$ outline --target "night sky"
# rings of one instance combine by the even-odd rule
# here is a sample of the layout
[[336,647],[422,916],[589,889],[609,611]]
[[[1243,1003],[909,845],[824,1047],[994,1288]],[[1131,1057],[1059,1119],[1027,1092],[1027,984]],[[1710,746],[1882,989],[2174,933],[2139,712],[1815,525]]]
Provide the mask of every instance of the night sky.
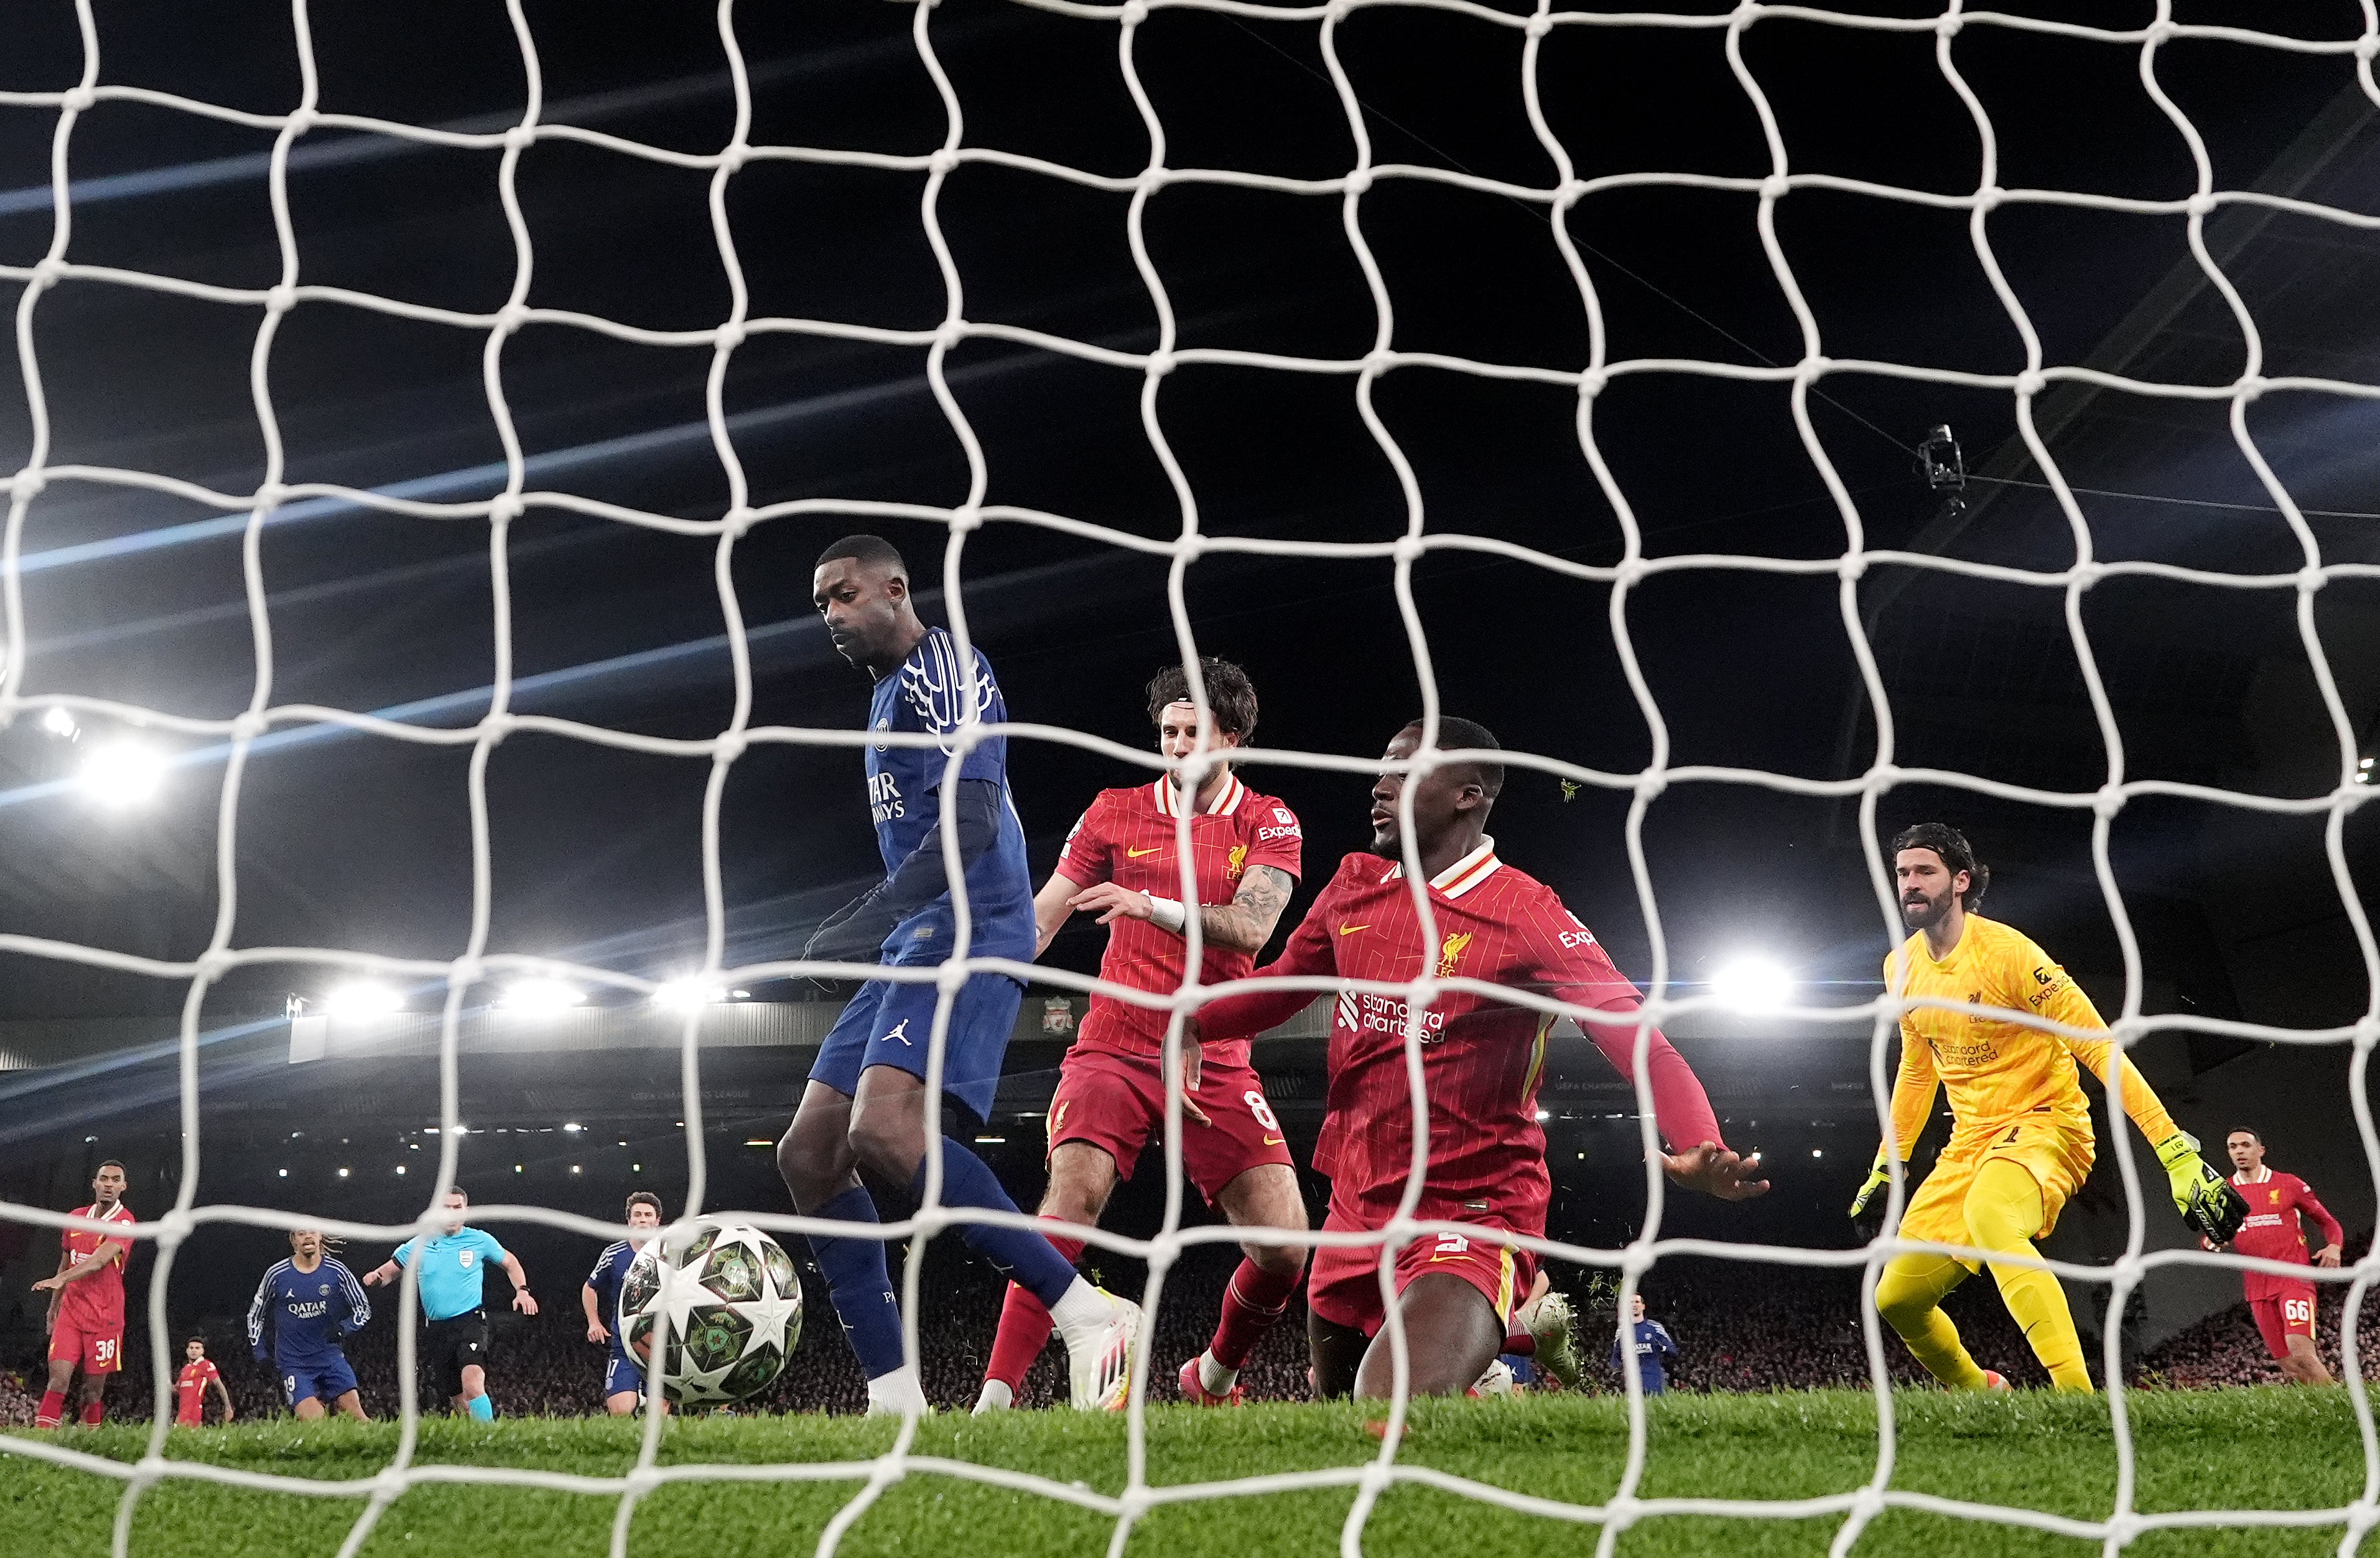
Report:
[[[238,815],[237,947],[310,945],[447,959],[469,929],[468,752],[294,723],[249,762]],[[221,720],[247,707],[257,670],[241,577],[241,519],[174,495],[53,476],[22,525],[23,694],[70,694]],[[698,825],[707,764],[519,732],[492,757],[492,950],[551,955],[653,977],[691,963],[702,940]],[[488,523],[310,501],[263,531],[276,705],[317,704],[454,729],[483,714],[495,670]],[[515,707],[657,736],[708,738],[732,707],[713,545],[532,501],[507,537]],[[1875,742],[1832,578],[1701,569],[1659,574],[1630,592],[1626,625],[1669,729],[1670,760],[1840,779],[1865,768]],[[2134,761],[2131,772],[2302,797],[2337,780],[2289,594],[2121,581],[2095,589],[2083,612]],[[2312,818],[2253,818],[2192,803],[2140,802],[2118,824],[2118,872],[2137,886],[2152,1008],[2248,1016],[2246,989],[2298,981],[2305,1022],[2351,1019],[2365,997]],[[265,444],[247,389],[260,308],[69,278],[30,313],[55,464],[132,468],[245,494],[263,477]],[[1877,566],[1861,583],[1906,763],[2081,791],[2107,768],[2056,591]],[[1752,948],[1779,957],[1820,1000],[1866,998],[1886,943],[1850,802],[1687,783],[1654,804],[1644,834],[1678,979]],[[308,298],[282,321],[266,369],[291,483],[324,481],[465,504],[502,490],[504,453],[481,377],[487,332]],[[64,786],[75,752],[22,713],[0,737],[0,930],[190,958],[213,929],[220,747],[192,736],[153,811],[103,817]],[[1596,436],[1648,555],[1838,556],[1846,530],[1792,425],[1790,386],[1656,371],[1617,378],[1595,403]],[[1412,572],[1443,703],[1518,747],[1620,774],[1652,758],[1610,627],[1610,586],[1475,551],[1433,550]],[[1346,374],[1189,363],[1162,381],[1155,412],[1209,536],[1384,542],[1405,530],[1405,500]],[[760,332],[732,355],[722,405],[755,508],[801,499],[957,504],[969,472],[916,345]],[[1216,552],[1187,572],[1197,645],[1245,663],[1264,698],[1258,746],[1373,756],[1422,702],[1387,560],[1279,560]],[[969,534],[961,564],[970,630],[997,665],[1014,717],[1145,743],[1140,685],[1175,650],[1162,560],[1019,522]],[[506,340],[497,368],[536,491],[715,521],[730,491],[704,419],[709,346],[644,344],[540,321]],[[497,188],[501,153],[320,129],[299,140],[287,185],[301,282],[475,313],[505,302],[516,258]],[[1336,196],[1184,183],[1149,198],[1145,238],[1178,321],[1178,344],[1344,361],[1370,350],[1379,324]],[[1396,349],[1575,372],[1589,359],[1588,320],[1543,206],[1443,183],[1382,177],[1357,208],[1391,299]],[[1574,389],[1408,365],[1377,380],[1371,400],[1420,486],[1426,525],[1609,566],[1623,534],[1580,448]],[[1743,192],[1655,185],[1591,194],[1568,217],[1603,316],[1607,357],[1790,365],[1803,345]],[[73,261],[255,289],[280,278],[262,129],[103,100],[75,127]],[[520,156],[517,191],[535,260],[527,301],[657,331],[707,331],[730,307],[701,171],[548,139]],[[1829,355],[2005,374],[2024,359],[1957,211],[1805,188],[1778,204],[1777,234]],[[1874,548],[1912,548],[2039,570],[2070,563],[2074,539],[2044,492],[1975,482],[1951,526],[1912,451],[1948,422],[1973,469],[2028,482],[2009,393],[1844,372],[1820,383],[1809,417]],[[1141,423],[1142,374],[1000,339],[953,349],[946,374],[989,468],[987,500],[1170,538],[1184,514]],[[947,308],[912,171],[759,159],[726,185],[749,314],[930,332]],[[1935,62],[1936,39],[1767,18],[1742,41],[1794,170],[1956,195],[1977,183],[1978,136]],[[1158,318],[1125,241],[1131,194],[968,162],[937,202],[969,318],[1143,353]],[[1166,132],[1166,164],[1327,179],[1355,156],[1314,23],[1161,9],[1138,29],[1133,59]],[[2000,185],[2170,199],[2196,187],[2189,146],[2143,87],[2138,46],[1970,25],[1952,52],[1997,130]],[[1633,170],[1760,177],[1769,156],[1718,30],[1566,27],[1545,40],[1537,79],[1548,121],[1585,178]],[[2076,481],[2149,497],[2085,499],[2098,554],[2226,570],[2293,570],[2297,549],[2212,406],[2108,395],[2070,433]],[[1375,159],[1543,187],[1556,175],[1522,107],[1523,32],[1431,9],[1375,7],[1336,30]],[[928,24],[965,118],[963,142],[1128,178],[1150,151],[1106,20],[952,0]],[[920,155],[948,128],[904,7],[844,0],[737,12],[755,143]],[[730,961],[782,957],[877,870],[854,753],[766,744],[734,766],[722,817]],[[548,121],[701,154],[727,140],[735,103],[708,10],[573,2],[528,5]],[[490,134],[523,112],[521,52],[497,6],[324,6],[312,18],[320,109]],[[2182,217],[2030,205],[1990,217],[1991,246],[2053,365],[2088,360],[2190,253]],[[938,576],[946,530],[824,510],[760,523],[733,550],[759,725],[854,726],[867,686],[830,651],[807,601],[816,553],[848,530],[877,528]],[[2106,994],[2122,968],[2089,864],[2087,814],[1912,786],[1886,797],[1883,826],[1943,815],[2001,865],[1999,904]],[[2253,186],[2354,82],[2352,60],[2185,38],[2158,51],[2156,79],[2203,136],[2218,189]],[[109,5],[100,8],[101,79],[272,115],[300,91],[285,6]],[[1624,850],[1626,796],[1517,769],[1493,822],[1503,857],[1556,886],[1640,979],[1651,947]],[[2380,380],[2372,309],[2324,284],[2370,268],[2378,234],[2287,217],[2304,242],[2240,269],[2249,306],[2274,318],[2265,371]],[[2249,425],[2301,504],[2373,511],[2374,403],[2289,393],[2258,402]],[[49,241],[54,106],[0,104],[1,298],[12,309]],[[0,953],[0,1016],[169,1011],[182,985]],[[1011,771],[1038,874],[1092,792],[1136,774],[1065,745],[1015,741]],[[2330,586],[2317,615],[2362,751],[2380,708],[2380,584]],[[1362,778],[1255,767],[1305,817],[1311,882],[1366,836]],[[2245,360],[2231,318],[2208,293],[2187,299],[2139,376],[2222,384]],[[81,69],[69,6],[27,16],[0,89],[57,91]],[[2241,905],[2301,906],[2331,937],[2248,978]],[[2340,201],[2380,211],[2369,109],[2324,167]],[[212,1010],[267,1010],[325,975],[272,965],[233,972]],[[2380,519],[2315,518],[2325,562],[2380,561]],[[32,425],[20,377],[0,374],[0,463],[26,464]],[[2362,23],[2344,3],[2292,12],[2302,37],[2352,38]],[[2055,6],[2092,26],[2141,26],[2145,4]],[[2179,20],[2270,25],[2261,6],[2184,5]],[[1077,924],[1050,956],[1088,971],[1101,942]]]

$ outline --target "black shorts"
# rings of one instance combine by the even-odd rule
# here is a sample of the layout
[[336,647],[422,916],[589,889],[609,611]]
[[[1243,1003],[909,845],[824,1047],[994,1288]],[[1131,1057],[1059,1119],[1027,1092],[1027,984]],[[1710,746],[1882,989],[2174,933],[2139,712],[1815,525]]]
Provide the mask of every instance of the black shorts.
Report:
[[427,1322],[419,1335],[419,1361],[430,1371],[438,1393],[450,1397],[463,1393],[463,1369],[474,1365],[485,1368],[491,1361],[490,1331],[484,1310],[476,1310],[450,1318]]

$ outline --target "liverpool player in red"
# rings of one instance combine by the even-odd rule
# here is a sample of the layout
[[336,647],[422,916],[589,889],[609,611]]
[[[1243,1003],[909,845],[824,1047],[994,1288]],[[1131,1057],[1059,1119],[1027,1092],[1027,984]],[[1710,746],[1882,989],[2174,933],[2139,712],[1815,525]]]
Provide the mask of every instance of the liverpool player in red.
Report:
[[[1184,983],[1187,915],[1199,915],[1204,984],[1245,976],[1274,929],[1301,872],[1302,833],[1294,814],[1278,800],[1251,791],[1225,764],[1208,771],[1185,805],[1178,775],[1100,793],[1069,836],[1054,872],[1035,900],[1040,949],[1074,912],[1093,912],[1111,932],[1100,975],[1134,989],[1172,993]],[[1062,1065],[1048,1123],[1050,1186],[1039,1209],[1041,1216],[1090,1226],[1165,1119],[1166,1093],[1160,1068],[1168,1014],[1096,995]],[[1234,1226],[1306,1229],[1306,1215],[1282,1134],[1242,1041],[1214,1044],[1202,1055],[1185,1037],[1183,1163],[1188,1179]],[[1305,1265],[1302,1245],[1250,1242],[1226,1292],[1210,1347],[1183,1364],[1177,1379],[1186,1399],[1207,1405],[1239,1404],[1238,1371],[1259,1339],[1281,1317]],[[1257,724],[1257,697],[1244,670],[1211,657],[1200,662],[1214,734],[1204,748],[1184,668],[1166,666],[1149,682],[1147,701],[1161,754],[1172,759],[1245,744]],[[1046,1310],[1027,1290],[1010,1285],[977,1411],[1007,1407],[1052,1330]],[[1186,811],[1197,903],[1184,906],[1177,827]],[[1074,1259],[1083,1244],[1052,1235],[1052,1243]]]
[[186,1363],[176,1375],[176,1413],[175,1420],[177,1426],[202,1426],[206,1387],[212,1385],[221,1398],[223,1411],[222,1421],[228,1425],[236,1416],[228,1392],[215,1365],[206,1357],[203,1338],[194,1335],[186,1341]]
[[[84,1375],[79,1394],[80,1421],[92,1426],[103,1420],[104,1383],[120,1369],[125,1314],[123,1274],[129,1240],[75,1228],[62,1232],[60,1262],[56,1273],[31,1285],[34,1291],[50,1293],[48,1380],[35,1421],[36,1428],[57,1428],[63,1420],[67,1391],[79,1367]],[[121,1200],[127,1182],[122,1164],[111,1159],[100,1164],[91,1184],[93,1202],[72,1214],[99,1222],[132,1224],[137,1219]]]
[[[1418,1023],[1430,1141],[1416,1218],[1464,1223],[1489,1238],[1454,1231],[1422,1236],[1395,1253],[1395,1279],[1415,1395],[1463,1393],[1503,1349],[1515,1295],[1528,1290],[1534,1258],[1492,1238],[1500,1232],[1542,1237],[1551,1186],[1535,1104],[1553,1016],[1458,988],[1415,1013],[1400,995],[1342,990],[1330,1042],[1328,1105],[1314,1165],[1333,1181],[1324,1232],[1379,1230],[1394,1216],[1412,1168],[1413,1109],[1404,1054],[1408,1022]],[[1471,979],[1546,995],[1621,1019],[1639,1008],[1638,993],[1550,889],[1498,859],[1484,825],[1503,780],[1500,763],[1443,764],[1413,779],[1390,771],[1373,788],[1371,852],[1348,855],[1266,975],[1335,975],[1353,980]],[[1377,1247],[1318,1248],[1309,1280],[1310,1335],[1317,1395],[1386,1397],[1391,1393],[1392,1352],[1375,1341],[1385,1321]],[[1727,1150],[1703,1089],[1684,1061],[1657,1032],[1650,1035],[1646,1067],[1670,1180],[1731,1201],[1765,1193],[1758,1156]],[[1291,991],[1223,996],[1202,1008],[1198,1025],[1206,1042],[1257,1034],[1290,1018],[1313,996]],[[1427,946],[1405,868],[1400,799],[1408,790],[1415,845],[1436,924]],[[1636,1030],[1625,1021],[1588,1027],[1593,1042],[1623,1074],[1630,1070]],[[1440,719],[1440,747],[1493,750],[1496,738],[1472,721]],[[1421,742],[1418,721],[1389,743],[1389,761],[1410,759]]]
[[[2246,1200],[2251,1214],[2227,1248],[2241,1255],[2301,1265],[2310,1262],[2301,1217],[2311,1218],[2321,1230],[2324,1244],[2312,1254],[2311,1264],[2335,1268],[2340,1262],[2343,1228],[2301,1178],[2265,1166],[2265,1146],[2257,1131],[2241,1128],[2229,1132],[2226,1147],[2236,1170],[2230,1181]],[[2243,1274],[2245,1295],[2261,1335],[2285,1377],[2301,1383],[2329,1383],[2332,1378],[2318,1354],[2315,1340],[2315,1290],[2313,1283],[2251,1270]]]

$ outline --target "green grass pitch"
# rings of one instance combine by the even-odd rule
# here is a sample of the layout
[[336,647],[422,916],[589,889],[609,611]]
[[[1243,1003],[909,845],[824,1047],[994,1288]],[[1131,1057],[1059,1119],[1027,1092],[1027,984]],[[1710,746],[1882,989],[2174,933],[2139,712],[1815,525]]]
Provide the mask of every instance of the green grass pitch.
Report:
[[[2350,1404],[2343,1390],[2266,1388],[2132,1395],[2140,1510],[2341,1507],[2362,1492],[2364,1461]],[[1991,1396],[1901,1392],[1896,1488],[2095,1519],[2111,1508],[2118,1467],[2104,1399]],[[1875,1408],[1864,1392],[1674,1397],[1651,1404],[1644,1496],[1805,1497],[1856,1490],[1873,1472]],[[1536,1495],[1591,1504],[1614,1492],[1626,1452],[1625,1410],[1615,1398],[1422,1402],[1402,1460]],[[1107,1516],[1049,1499],[918,1470],[891,1487],[846,1534],[842,1552],[960,1558],[1104,1554],[1114,1525]],[[444,1484],[417,1487],[392,1504],[364,1550],[370,1555],[503,1553],[511,1558],[598,1558],[607,1552],[616,1499],[560,1492]],[[1157,1485],[1361,1464],[1378,1452],[1360,1409],[1341,1406],[1267,1406],[1230,1412],[1165,1406],[1148,1412],[1148,1479]],[[332,1558],[361,1504],[170,1479],[152,1486],[136,1508],[130,1551],[140,1558]],[[858,1483],[702,1482],[665,1485],[638,1506],[629,1551],[689,1558],[782,1558],[805,1553]],[[1131,1553],[1332,1558],[1353,1490],[1333,1488],[1211,1499],[1155,1509],[1135,1527]],[[921,1426],[914,1452],[1024,1470],[1112,1494],[1124,1484],[1125,1422],[1046,1411],[985,1419],[941,1415]],[[1386,1492],[1366,1526],[1366,1553],[1429,1558],[1592,1552],[1595,1528],[1500,1510],[1445,1491],[1403,1484]],[[596,1419],[512,1419],[486,1425],[437,1419],[423,1424],[420,1462],[521,1467],[604,1476],[630,1468],[640,1424]],[[54,1558],[107,1554],[120,1483],[12,1455],[0,1460],[0,1551]],[[365,1477],[383,1466],[396,1441],[395,1425],[280,1420],[174,1432],[167,1455],[298,1477]],[[833,1461],[876,1455],[894,1435],[884,1421],[798,1416],[674,1422],[662,1443],[665,1462]],[[1644,1518],[1621,1538],[1630,1558],[1719,1553],[1734,1558],[1824,1553],[1840,1517],[1803,1519]],[[1867,1528],[1859,1554],[2089,1554],[2096,1544],[2048,1533],[1892,1509]],[[2229,1528],[2148,1532],[2129,1550],[2151,1557],[2333,1553],[2344,1528],[2334,1525],[2291,1530]],[[146,1448],[142,1427],[69,1431],[64,1442],[128,1462]]]

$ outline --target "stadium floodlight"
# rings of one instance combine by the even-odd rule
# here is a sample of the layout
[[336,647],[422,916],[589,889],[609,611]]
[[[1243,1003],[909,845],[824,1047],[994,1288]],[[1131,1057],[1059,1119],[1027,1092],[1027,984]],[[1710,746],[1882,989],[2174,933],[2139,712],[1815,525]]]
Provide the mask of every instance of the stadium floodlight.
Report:
[[2374,781],[2375,760],[2371,756],[2366,756],[2361,759],[2353,781],[2360,785],[2371,785]]
[[72,742],[79,736],[79,727],[71,713],[63,707],[53,707],[44,710],[38,727],[48,735]]
[[681,1011],[724,1001],[730,997],[727,989],[716,982],[706,980],[698,975],[682,975],[664,981],[653,990],[650,998],[654,1005],[669,1009]]
[[393,987],[374,981],[356,980],[334,986],[322,999],[322,1009],[328,1016],[344,1019],[366,1018],[394,1014],[404,1008],[403,996]]
[[562,1011],[583,1003],[586,994],[577,987],[561,980],[542,977],[530,977],[515,981],[504,988],[496,1004],[504,1010],[524,1015],[545,1015]]
[[1791,977],[1782,966],[1764,957],[1747,956],[1724,964],[1710,981],[1710,988],[1727,1006],[1740,1012],[1754,1013],[1772,1011],[1790,1004],[1794,987]]
[[164,786],[167,759],[156,748],[134,740],[121,737],[98,745],[88,754],[78,769],[76,783],[87,798],[111,810],[128,810],[152,802]]

